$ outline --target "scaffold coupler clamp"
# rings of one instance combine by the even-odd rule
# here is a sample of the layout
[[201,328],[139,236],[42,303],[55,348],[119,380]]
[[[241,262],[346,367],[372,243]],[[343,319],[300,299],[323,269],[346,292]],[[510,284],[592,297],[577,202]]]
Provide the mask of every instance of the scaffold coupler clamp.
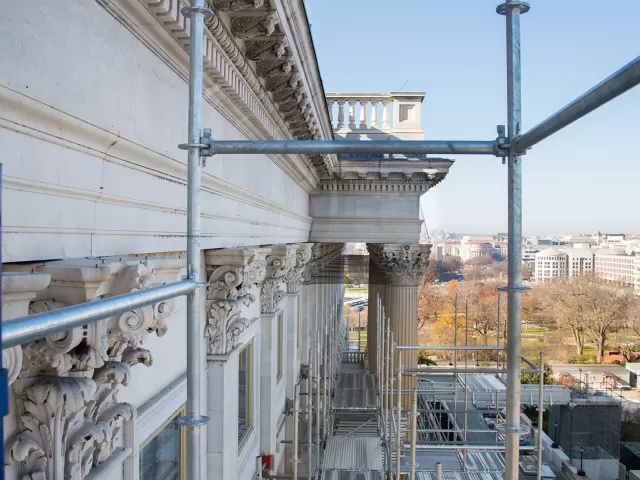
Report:
[[212,146],[213,146],[212,134],[212,130],[209,128],[205,128],[201,137],[200,138],[199,143],[193,143],[179,144],[178,147],[183,150],[199,149],[199,155],[202,160],[202,167],[206,166],[206,158],[212,156],[213,156]]
[[496,12],[501,15],[506,15],[509,9],[519,8],[521,14],[527,13],[530,9],[529,3],[521,1],[509,1],[506,3],[502,3],[496,7]]
[[494,146],[494,155],[502,158],[502,164],[506,164],[506,157],[508,154],[508,140],[506,136],[506,125],[497,125],[496,129],[498,137],[496,139]]

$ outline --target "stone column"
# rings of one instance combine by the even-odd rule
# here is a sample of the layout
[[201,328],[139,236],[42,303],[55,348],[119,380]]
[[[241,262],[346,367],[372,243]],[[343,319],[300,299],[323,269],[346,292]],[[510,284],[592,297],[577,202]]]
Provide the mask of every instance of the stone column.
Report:
[[343,100],[339,100],[337,101],[338,105],[338,118],[337,127],[336,127],[338,130],[344,128],[344,107],[345,101]]
[[[418,291],[421,276],[428,262],[430,246],[420,245],[385,244],[381,252],[381,259],[385,274],[389,281],[385,304],[385,316],[390,319],[391,328],[397,345],[417,345]],[[417,350],[402,352],[402,365],[406,368],[417,368]],[[416,384],[415,377],[406,377],[403,381],[403,388],[415,388]]]
[[370,250],[369,259],[369,276],[368,299],[367,332],[367,351],[369,370],[370,373],[375,373],[377,370],[377,320],[376,316],[377,310],[377,303],[381,282],[384,281],[384,276],[373,259],[374,255],[371,251],[369,244],[367,245]]
[[348,119],[349,121],[348,125],[349,129],[353,130],[356,129],[355,116],[355,109],[357,101],[355,100],[349,100],[349,115]]

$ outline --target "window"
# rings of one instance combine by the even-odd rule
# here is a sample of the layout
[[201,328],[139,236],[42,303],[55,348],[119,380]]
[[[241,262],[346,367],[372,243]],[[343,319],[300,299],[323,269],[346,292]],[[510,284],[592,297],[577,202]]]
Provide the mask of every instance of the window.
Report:
[[284,359],[284,313],[280,312],[278,316],[277,325],[277,378],[278,382],[282,377],[283,375]]
[[238,440],[240,446],[243,442],[251,430],[253,422],[253,347],[252,341],[239,353],[239,387],[238,396],[239,400],[238,417]]
[[178,423],[178,418],[186,414],[186,408],[183,406],[148,440],[142,446],[140,450],[140,462],[139,467],[141,480],[178,480],[186,477],[184,470],[187,464],[184,460],[185,446],[184,432],[182,432]]

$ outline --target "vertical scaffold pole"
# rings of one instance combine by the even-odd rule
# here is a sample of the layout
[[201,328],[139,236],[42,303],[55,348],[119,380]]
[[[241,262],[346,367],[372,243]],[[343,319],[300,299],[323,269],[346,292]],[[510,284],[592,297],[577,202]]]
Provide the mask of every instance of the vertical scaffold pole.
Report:
[[[508,158],[508,259],[507,314],[507,412],[505,431],[505,480],[517,480],[519,473],[520,400],[521,392],[521,350],[522,262],[522,159],[510,148]],[[529,4],[516,0],[510,0],[497,7],[497,12],[506,16],[508,135],[510,143],[521,132],[521,63],[520,40],[520,15],[529,10]]]
[[[203,80],[204,18],[213,14],[210,10],[204,8],[204,0],[193,0],[190,7],[185,7],[181,12],[190,18],[190,46],[188,136],[187,230],[187,276],[200,284],[200,237],[201,219],[200,210],[201,170],[204,157],[201,156]],[[201,403],[202,399],[201,388],[203,329],[201,314],[202,289],[199,285],[187,300],[187,415],[180,418],[180,424],[187,429],[187,479],[192,480],[200,480],[201,442],[200,428],[208,422],[208,418],[201,415]]]
[[379,401],[381,424],[381,432],[382,438],[384,438],[385,428],[385,404],[384,400],[385,388],[385,322],[385,317],[384,306],[381,309],[381,324],[380,347],[380,357],[381,361],[380,366],[380,373],[378,385]]
[[[465,301],[465,362],[464,385],[465,388],[464,393],[464,430],[463,438],[466,445],[467,441],[468,419],[468,391],[469,393],[468,384],[468,373],[469,365],[468,367],[469,351],[469,329],[468,306],[468,298]],[[463,453],[463,471],[467,472],[467,450],[465,449]]]
[[398,349],[398,361],[397,384],[397,415],[396,438],[396,479],[400,479],[401,467],[401,453],[402,441],[401,432],[402,392],[402,371],[403,367],[402,362],[402,351]]
[[308,479],[312,479],[312,454],[313,452],[312,433],[314,417],[313,410],[313,379],[312,375],[313,369],[313,349],[309,348],[309,361],[307,381],[307,448],[308,454],[307,459],[308,475]]
[[537,461],[537,479],[542,480],[542,460],[543,444],[542,437],[544,414],[544,375],[545,371],[544,364],[544,355],[542,351],[540,355],[539,386],[538,425],[537,452],[538,456]]
[[418,466],[416,462],[416,453],[417,431],[417,389],[414,389],[413,392],[412,409],[411,416],[411,455],[410,476],[410,480],[416,480],[416,467]]
[[292,465],[292,476],[293,480],[298,480],[298,466],[301,460],[298,458],[299,450],[299,414],[300,410],[299,405],[299,396],[296,394],[293,413],[294,413],[293,422],[293,436],[294,434],[293,443],[293,458],[291,459]]

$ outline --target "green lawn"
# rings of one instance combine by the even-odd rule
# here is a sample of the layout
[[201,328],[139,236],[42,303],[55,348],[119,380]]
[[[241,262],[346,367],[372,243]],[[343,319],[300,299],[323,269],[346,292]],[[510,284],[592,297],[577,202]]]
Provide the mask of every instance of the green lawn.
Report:
[[[360,333],[360,339],[361,351],[365,351],[366,350],[367,342],[367,333],[366,329],[362,329]],[[358,331],[356,330],[353,330],[349,331],[349,343],[352,344],[357,344],[358,342]]]
[[354,293],[368,293],[368,288],[364,287],[360,288],[347,288],[346,291]]

